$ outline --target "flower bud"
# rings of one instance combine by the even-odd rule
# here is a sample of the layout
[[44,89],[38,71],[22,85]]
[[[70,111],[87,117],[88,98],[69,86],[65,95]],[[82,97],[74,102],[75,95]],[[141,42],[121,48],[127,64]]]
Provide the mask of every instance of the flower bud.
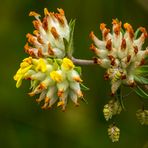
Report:
[[108,134],[109,136],[113,143],[114,142],[118,142],[119,141],[120,133],[120,129],[116,126],[112,124],[112,125],[109,126],[108,130]]
[[148,125],[148,110],[143,109],[145,110],[141,109],[139,109],[136,113],[137,118],[142,125]]
[[113,115],[121,114],[120,113],[122,110],[122,108],[118,100],[117,100],[111,99],[113,100],[110,100],[108,104],[105,105],[103,110],[104,116],[107,121],[112,118]]

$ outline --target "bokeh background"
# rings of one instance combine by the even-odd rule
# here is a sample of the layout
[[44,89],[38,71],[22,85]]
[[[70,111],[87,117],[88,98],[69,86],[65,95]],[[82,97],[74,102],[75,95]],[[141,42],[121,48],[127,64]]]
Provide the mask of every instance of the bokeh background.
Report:
[[[104,71],[96,66],[88,67],[83,67],[83,78],[86,85],[91,89],[84,94],[89,104],[82,103],[77,109],[71,102],[68,106],[66,112],[61,112],[60,109],[55,108],[52,110],[45,111],[41,110],[39,105],[34,100],[26,94],[29,92],[29,82],[24,82],[20,89],[16,89],[13,77],[22,59],[27,56],[24,52],[23,47],[26,41],[25,35],[29,32],[32,33],[33,29],[32,21],[34,19],[27,15],[32,9],[42,14],[43,14],[43,8],[46,7],[51,11],[56,11],[56,8],[64,8],[68,21],[72,18],[76,18],[76,24],[74,40],[75,42],[75,57],[82,58],[90,58],[94,55],[88,50],[91,42],[89,38],[89,34],[91,30],[94,30],[98,36],[102,36],[99,30],[99,23],[104,22],[111,28],[111,23],[113,17],[123,21],[123,23],[128,22],[132,24],[134,28],[141,26],[148,28],[148,0],[67,0],[5,0],[0,2],[0,84],[0,148],[126,148],[148,148],[148,127],[140,125],[136,119],[135,113],[138,108],[140,108],[140,102],[136,96],[132,95],[127,98],[125,102],[126,110],[121,113],[120,116],[114,118],[111,122],[107,123],[104,118],[102,111],[104,104],[108,102],[110,90],[109,82],[105,82],[103,79],[103,73]],[[116,120],[117,125],[121,130],[121,135],[119,143],[112,143],[107,134],[107,130],[109,123],[111,123]]]

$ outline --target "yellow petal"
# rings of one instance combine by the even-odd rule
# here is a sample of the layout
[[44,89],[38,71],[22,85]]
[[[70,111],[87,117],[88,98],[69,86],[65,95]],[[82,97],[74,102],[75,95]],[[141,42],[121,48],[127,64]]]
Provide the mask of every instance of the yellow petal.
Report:
[[73,63],[70,59],[66,58],[64,58],[62,62],[62,68],[64,68],[64,70],[70,70],[74,68],[74,64]]
[[35,69],[37,71],[46,72],[47,69],[45,61],[44,61],[41,57],[38,61],[37,65]]
[[62,80],[62,75],[60,74],[56,71],[52,71],[50,74],[51,79],[52,79],[57,82],[61,82]]

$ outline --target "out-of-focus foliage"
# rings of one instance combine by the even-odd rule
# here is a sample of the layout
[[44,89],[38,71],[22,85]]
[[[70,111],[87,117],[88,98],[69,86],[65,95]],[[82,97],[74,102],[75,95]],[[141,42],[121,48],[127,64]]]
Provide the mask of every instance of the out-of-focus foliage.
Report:
[[[18,0],[7,0],[1,1],[0,10],[0,34],[1,52],[0,65],[1,69],[0,80],[1,83],[0,88],[0,147],[7,148],[32,148],[49,147],[60,148],[66,147],[77,148],[94,148],[98,147],[106,148],[110,147],[119,148],[131,147],[136,148],[148,148],[148,134],[147,136],[148,127],[140,125],[136,118],[135,112],[140,108],[140,102],[134,95],[130,95],[127,99],[125,104],[126,110],[122,112],[117,123],[117,124],[121,131],[121,137],[119,143],[114,144],[108,139],[107,130],[108,126],[103,116],[102,110],[104,105],[109,101],[109,93],[110,87],[107,82],[103,80],[103,70],[96,66],[92,67],[83,67],[83,76],[84,82],[91,89],[84,94],[89,104],[81,103],[80,107],[76,108],[70,103],[64,113],[57,109],[46,111],[41,110],[39,105],[36,104],[32,98],[27,95],[29,85],[26,81],[23,86],[19,90],[15,88],[15,83],[13,79],[13,76],[19,66],[18,64],[27,56],[23,50],[26,40],[25,35],[29,32],[33,31],[32,19],[27,15],[32,9],[42,14],[43,14],[43,8],[46,7],[51,11],[56,11],[56,8],[63,8],[69,21],[71,18],[76,19],[76,26],[74,36],[75,57],[90,58],[94,55],[88,51],[91,42],[88,36],[91,30],[98,33],[99,25],[102,22],[111,25],[112,18],[117,18],[123,22],[128,22],[133,25],[134,29],[142,25],[148,29],[148,11],[144,8],[148,7],[148,3],[141,5],[142,1],[134,0],[88,0],[77,0],[73,1],[67,0],[26,0],[22,1]],[[101,37],[101,34],[97,35]]]

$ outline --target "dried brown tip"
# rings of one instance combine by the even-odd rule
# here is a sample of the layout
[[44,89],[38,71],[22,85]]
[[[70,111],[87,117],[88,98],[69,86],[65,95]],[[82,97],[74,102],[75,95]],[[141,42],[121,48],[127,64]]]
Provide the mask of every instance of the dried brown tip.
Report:
[[102,23],[100,25],[100,29],[101,31],[105,29],[106,28],[106,24]]
[[54,55],[54,53],[50,44],[49,42],[48,45],[48,54],[50,55]]
[[65,13],[63,9],[61,8],[57,8],[58,12],[62,15],[65,15]]
[[111,39],[109,39],[106,44],[106,50],[107,48],[110,52],[112,49],[112,44]]
[[100,66],[101,62],[102,64],[101,59],[95,57],[93,58],[94,64],[99,64]]
[[38,50],[38,54],[37,52],[38,57],[41,57],[39,58],[43,57],[43,55],[42,48],[39,48]]
[[45,28],[43,29],[47,31],[48,29],[48,24],[47,17],[45,17],[43,18],[42,27]]
[[128,83],[129,86],[132,87],[136,86],[135,82],[133,80],[129,80]]
[[35,20],[32,22],[35,28],[35,29],[39,30],[39,28],[41,25],[41,23],[37,20]]
[[28,53],[30,49],[30,47],[27,42],[24,47],[26,53],[27,52]]
[[95,34],[94,36],[94,32],[92,30],[89,35],[89,36],[93,41]]
[[144,33],[145,38],[147,38],[148,36],[148,34],[145,28],[143,27],[141,27],[139,28],[142,33]]
[[55,27],[52,27],[51,30],[51,32],[55,39],[58,39],[59,37],[59,35]]
[[36,11],[31,11],[29,14],[29,16],[33,16],[36,17],[41,15],[35,12]]
[[131,55],[128,55],[127,58],[127,63],[129,63],[131,59]]
[[116,65],[115,64],[115,59],[112,55],[108,55],[108,57],[110,61],[112,66]]
[[104,79],[107,80],[109,79],[109,74],[106,72],[104,75]]
[[38,30],[34,30],[33,33],[35,36],[39,36],[39,31]]
[[37,39],[37,40],[40,44],[44,44],[44,42],[41,37],[42,36],[38,36]]
[[138,47],[136,46],[132,47],[134,48],[134,53],[137,54],[138,52]]
[[103,33],[103,37],[106,39],[107,36],[110,31],[111,30],[106,28]]
[[64,20],[63,15],[57,13],[53,15],[57,18],[57,19],[61,25],[64,25]]
[[141,61],[139,66],[141,66],[145,64],[145,60],[144,57]]
[[131,40],[134,36],[134,31],[131,25],[127,23],[126,24],[125,22],[124,27],[129,33]]
[[121,77],[122,80],[126,79],[126,75],[124,74],[122,74]]
[[96,50],[96,48],[93,43],[90,45],[90,51],[91,49],[94,53]]
[[121,45],[121,49],[126,49],[126,41],[123,37]]

